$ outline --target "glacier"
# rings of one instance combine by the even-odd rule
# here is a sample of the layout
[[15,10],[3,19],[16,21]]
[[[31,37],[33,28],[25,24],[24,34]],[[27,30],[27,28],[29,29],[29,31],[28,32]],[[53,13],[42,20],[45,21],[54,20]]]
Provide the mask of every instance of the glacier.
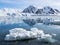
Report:
[[[6,41],[13,41],[13,40],[37,39],[41,41],[52,43],[56,42],[57,40],[56,40],[52,38],[52,35],[49,34],[45,34],[44,31],[40,30],[36,28],[31,28],[31,30],[30,31],[28,31],[22,28],[14,28],[14,29],[9,30],[9,34],[7,34],[5,38]],[[38,38],[39,38],[39,39]]]

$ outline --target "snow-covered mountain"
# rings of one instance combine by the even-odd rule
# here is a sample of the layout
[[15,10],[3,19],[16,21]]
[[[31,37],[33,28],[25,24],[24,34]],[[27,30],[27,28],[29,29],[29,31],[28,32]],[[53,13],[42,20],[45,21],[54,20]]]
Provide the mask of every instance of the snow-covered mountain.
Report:
[[1,8],[0,11],[0,16],[12,15],[19,14],[21,11],[21,9],[17,9],[9,8]]
[[60,11],[56,9],[54,9],[56,13],[60,13]]
[[30,6],[26,8],[23,10],[23,13],[29,13],[40,14],[55,14],[60,13],[60,11],[56,9],[54,9],[48,6],[44,7],[41,9],[39,9],[33,6]]
[[54,9],[48,6],[43,8],[43,12],[47,14],[54,14],[55,13]]
[[54,9],[48,6],[41,8],[43,9],[38,9],[38,8],[31,5],[30,6],[26,8],[22,11],[21,9],[17,9],[7,8],[1,8],[0,11],[0,16],[4,16],[9,15],[10,16],[21,15],[22,17],[22,13],[28,13],[33,14],[31,13],[36,14],[59,14],[60,12],[58,9]]
[[36,13],[34,12],[38,9],[37,8],[33,6],[30,6],[28,7],[23,10],[23,13]]
[[[21,23],[22,20],[23,22],[23,19],[30,19],[28,18],[33,19],[37,19],[37,17],[40,18],[40,17],[36,15],[39,14],[40,14],[44,16],[43,14],[49,14],[47,15],[52,14],[54,15],[60,13],[60,11],[56,9],[50,8],[52,7],[47,6],[41,9],[39,9],[33,6],[29,6],[29,7],[24,9],[23,11],[19,9],[6,8],[4,8],[0,9],[0,25],[10,24]],[[36,18],[32,16],[34,16],[35,14]],[[49,15],[48,19],[50,17]],[[55,16],[54,20],[56,18]],[[42,18],[44,18],[43,16]],[[45,15],[45,17],[46,17],[46,16]],[[52,17],[51,16],[51,18],[52,18]],[[31,21],[32,21],[32,20],[31,19]],[[33,24],[33,23],[32,22],[32,24]]]
[[0,9],[0,25],[10,24],[19,23],[21,22],[21,15],[20,17],[21,13],[21,10],[19,9],[5,8],[1,8],[3,9]]
[[43,14],[43,9],[39,9],[34,13],[39,14]]

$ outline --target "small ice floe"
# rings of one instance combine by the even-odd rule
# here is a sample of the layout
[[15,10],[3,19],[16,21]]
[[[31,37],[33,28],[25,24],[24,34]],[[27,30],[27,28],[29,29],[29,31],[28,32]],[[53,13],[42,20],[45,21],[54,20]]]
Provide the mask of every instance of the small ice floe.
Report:
[[46,42],[53,43],[57,41],[58,40],[53,39],[51,35],[50,34],[46,34],[41,37],[41,41]]
[[43,31],[36,28],[32,28],[30,29],[32,30],[28,31],[22,28],[17,28],[9,30],[9,34],[6,35],[5,40],[8,41],[19,40],[32,39],[36,39],[40,38],[40,40],[47,42],[54,42],[57,41],[52,38],[52,35],[48,34],[45,34]]
[[56,36],[57,34],[52,33],[52,36]]

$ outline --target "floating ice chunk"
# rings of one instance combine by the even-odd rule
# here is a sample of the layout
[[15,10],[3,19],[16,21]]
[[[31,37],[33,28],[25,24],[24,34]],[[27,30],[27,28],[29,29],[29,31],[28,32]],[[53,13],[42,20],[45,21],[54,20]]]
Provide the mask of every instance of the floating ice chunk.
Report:
[[53,37],[49,34],[45,34],[40,37],[42,38],[51,38]]
[[6,34],[5,40],[9,40],[9,41],[13,40],[11,41],[16,40],[15,36],[13,36],[9,34],[7,36]]
[[40,40],[43,42],[53,43],[57,41],[58,40],[56,40],[52,38],[41,38]]
[[26,30],[21,28],[16,28],[8,31],[11,33],[17,33],[26,32]]
[[53,34],[51,35],[56,36],[58,34]]
[[31,30],[29,31],[24,30],[26,29],[20,28],[17,28],[9,30],[9,34],[6,35],[5,40],[10,41],[15,40],[28,39],[35,38],[39,38],[43,41],[48,42],[54,42],[57,41],[52,38],[52,35],[48,34],[45,34],[43,31],[36,28],[31,28]]
[[36,38],[39,40],[43,42],[47,42],[52,43],[56,42],[58,40],[56,40],[51,37],[53,36],[49,34],[45,34],[40,37],[42,38]]
[[36,28],[31,28],[31,31],[36,34],[37,37],[42,37],[40,36],[45,34],[44,33],[43,31]]

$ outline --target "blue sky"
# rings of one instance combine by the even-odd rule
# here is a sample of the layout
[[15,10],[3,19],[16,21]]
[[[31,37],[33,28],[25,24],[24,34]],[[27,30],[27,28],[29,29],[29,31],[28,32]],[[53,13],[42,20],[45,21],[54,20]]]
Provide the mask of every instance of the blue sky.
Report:
[[55,8],[60,9],[60,0],[0,0],[0,8],[18,8],[23,9],[29,6],[29,5],[33,5],[37,7],[37,8],[41,8],[45,6],[49,6]]

